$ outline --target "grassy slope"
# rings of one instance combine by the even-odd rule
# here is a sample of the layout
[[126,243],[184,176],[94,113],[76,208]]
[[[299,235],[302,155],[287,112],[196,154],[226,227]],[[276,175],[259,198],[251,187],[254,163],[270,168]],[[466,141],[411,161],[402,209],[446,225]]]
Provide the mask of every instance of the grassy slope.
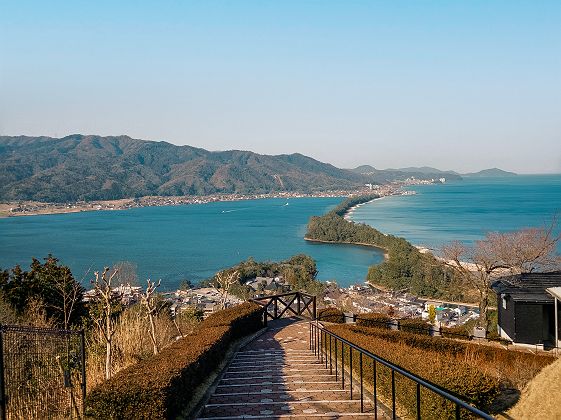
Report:
[[508,414],[515,419],[533,419],[538,420],[561,419],[561,358],[552,364],[544,368],[524,389],[519,401],[516,405]]

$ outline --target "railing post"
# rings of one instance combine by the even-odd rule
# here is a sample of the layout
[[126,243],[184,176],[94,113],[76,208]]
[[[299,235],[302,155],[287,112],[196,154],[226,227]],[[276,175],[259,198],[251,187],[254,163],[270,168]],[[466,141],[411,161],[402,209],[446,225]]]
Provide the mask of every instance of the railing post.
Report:
[[329,364],[330,374],[331,376],[333,372],[332,369],[332,337],[333,336],[329,335]]
[[323,351],[324,333],[322,328],[319,332],[320,344],[319,343],[320,359],[320,360],[323,365]]
[[335,361],[335,369],[336,383],[338,380],[338,363],[337,359],[338,351],[337,339],[338,338],[334,337],[335,351],[334,357]]
[[81,354],[81,359],[82,385],[81,383],[82,389],[82,416],[85,417],[86,397],[86,354],[85,337],[85,333],[84,329],[80,330]]
[[274,298],[274,319],[277,319],[278,315],[278,302],[277,298]]
[[396,404],[395,385],[395,371],[392,367],[391,372],[391,380],[392,400],[392,419],[394,420],[397,418],[396,411]]
[[341,361],[342,369],[341,367],[342,385],[342,389],[346,388],[345,387],[345,382],[344,377],[345,373],[344,362],[344,343],[345,342],[341,341]]
[[417,383],[416,390],[416,401],[417,419],[420,420],[421,418],[421,388],[420,383]]
[[301,310],[301,296],[300,292],[297,292],[297,299],[296,297],[297,303],[297,312],[299,316],[302,315]]
[[309,349],[311,352],[312,348],[312,324],[310,321],[309,326]]
[[377,363],[375,359],[373,359],[373,395],[374,409],[375,419],[377,419],[377,368],[376,363]]
[[3,346],[3,328],[0,323],[0,420],[6,420],[7,416],[6,410],[5,387],[4,367]]
[[349,357],[350,369],[350,382],[349,380],[350,386],[350,398],[352,401],[353,397],[353,349],[350,345],[349,348],[350,355]]
[[313,304],[312,315],[312,319],[314,319],[315,320],[317,316],[316,313],[316,296],[313,296],[313,301],[312,306]]
[[359,360],[360,380],[360,401],[361,413],[364,412],[364,408],[363,387],[363,357],[362,352],[359,352]]

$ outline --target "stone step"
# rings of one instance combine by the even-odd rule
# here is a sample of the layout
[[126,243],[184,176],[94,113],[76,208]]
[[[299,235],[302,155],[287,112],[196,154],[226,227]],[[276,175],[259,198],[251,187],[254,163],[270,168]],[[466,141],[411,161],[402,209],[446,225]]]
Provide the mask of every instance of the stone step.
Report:
[[280,376],[288,376],[301,375],[303,376],[316,374],[321,375],[330,375],[335,378],[334,372],[331,375],[329,369],[322,368],[320,369],[313,368],[309,369],[303,368],[293,368],[289,366],[287,367],[273,368],[269,368],[265,370],[232,370],[228,369],[225,373],[223,378],[248,377]]
[[316,400],[312,401],[260,402],[244,402],[220,404],[206,404],[204,417],[251,415],[256,416],[263,415],[304,414],[323,414],[333,412],[338,412],[355,413],[360,412],[360,401],[356,400]]
[[239,363],[234,361],[227,367],[237,369],[249,369],[253,368],[260,369],[271,367],[296,366],[294,367],[303,366],[314,366],[320,368],[325,367],[325,363],[321,363],[312,359],[308,361],[304,360],[290,361],[282,361],[254,363]]
[[332,388],[333,389],[319,390],[315,389],[302,391],[290,390],[283,390],[264,394],[260,392],[249,392],[227,393],[223,394],[215,393],[208,402],[211,404],[219,404],[241,402],[264,402],[268,401],[272,402],[293,401],[318,400],[349,400],[349,391],[347,390]]
[[258,362],[274,362],[290,360],[291,361],[317,361],[318,357],[312,354],[310,355],[302,354],[288,355],[279,353],[278,355],[251,356],[243,355],[239,355],[234,358],[231,362],[239,363],[243,363],[248,364]]
[[302,390],[321,390],[340,389],[342,385],[331,380],[327,381],[305,381],[304,383],[298,382],[285,382],[283,381],[266,384],[261,383],[257,384],[251,383],[244,383],[233,384],[227,383],[218,385],[215,392],[219,394],[228,393],[251,392],[264,394],[274,392],[278,392]]
[[298,323],[270,330],[237,352],[227,368],[205,407],[201,418],[209,420],[252,419],[289,419],[293,418],[362,419],[366,416],[373,417],[372,403],[365,398],[364,403],[365,413],[360,413],[360,400],[356,399],[358,393],[354,395],[355,400],[350,400],[350,394],[347,383],[346,389],[341,389],[341,381],[336,381],[334,371],[325,366],[309,348],[309,332],[307,324]]
[[243,384],[252,383],[264,385],[277,382],[294,383],[301,383],[319,381],[331,381],[335,384],[335,375],[325,374],[319,374],[315,372],[311,372],[308,374],[282,375],[264,374],[260,374],[245,376],[235,376],[225,377],[221,379],[220,384],[224,384],[228,385],[235,384]]

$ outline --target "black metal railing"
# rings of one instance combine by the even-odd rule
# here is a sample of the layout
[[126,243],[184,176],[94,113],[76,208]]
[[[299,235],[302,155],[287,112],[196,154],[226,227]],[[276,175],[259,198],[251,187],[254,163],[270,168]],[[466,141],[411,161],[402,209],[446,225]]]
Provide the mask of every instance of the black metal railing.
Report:
[[[336,381],[341,381],[342,388],[345,389],[345,378],[346,374],[345,365],[345,354],[348,353],[348,371],[350,398],[353,399],[353,390],[355,382],[359,390],[360,406],[361,413],[365,412],[365,373],[364,369],[365,359],[371,361],[372,367],[372,409],[374,418],[378,418],[378,414],[381,408],[378,399],[378,374],[381,368],[386,368],[390,370],[390,379],[391,397],[386,398],[391,401],[391,406],[386,408],[390,410],[393,419],[397,419],[397,412],[396,373],[411,381],[415,389],[415,404],[416,418],[420,420],[423,407],[422,391],[427,390],[440,397],[451,404],[452,409],[451,416],[459,420],[466,411],[473,417],[493,420],[492,416],[473,406],[447,391],[432,383],[423,379],[408,371],[356,345],[328,330],[316,320],[310,323],[309,338],[309,348],[318,358],[321,363],[325,363],[325,368],[330,370],[331,375],[334,369]],[[358,356],[358,372],[354,372],[353,356]],[[358,373],[358,378],[352,378]]]
[[312,320],[316,318],[316,296],[302,292],[299,291],[295,292],[290,292],[282,294],[272,295],[252,299],[250,300],[264,307],[264,313],[265,321],[269,318],[273,320],[282,318],[285,314],[312,318]]
[[86,388],[85,365],[85,347],[83,331],[52,329],[13,325],[0,325],[0,420],[21,419],[71,419],[83,417]]

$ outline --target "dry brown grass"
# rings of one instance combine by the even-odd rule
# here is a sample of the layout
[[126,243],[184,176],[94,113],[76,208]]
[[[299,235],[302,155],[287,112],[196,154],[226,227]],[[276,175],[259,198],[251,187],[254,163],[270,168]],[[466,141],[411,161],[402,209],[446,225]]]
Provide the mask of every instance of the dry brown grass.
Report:
[[544,368],[524,389],[519,401],[514,408],[509,411],[508,415],[515,419],[529,419],[542,420],[561,419],[561,358],[552,364]]
[[[126,309],[119,317],[117,321],[113,352],[112,369],[113,374],[152,355],[153,351],[152,342],[150,337],[148,320],[145,313],[137,305]],[[93,330],[87,337],[87,350],[86,373],[88,390],[105,380],[105,341]],[[175,341],[180,335],[171,318],[166,314],[162,313],[155,318],[156,330],[156,339],[161,350]],[[197,323],[189,318],[178,318],[178,325],[182,334],[189,334]]]

